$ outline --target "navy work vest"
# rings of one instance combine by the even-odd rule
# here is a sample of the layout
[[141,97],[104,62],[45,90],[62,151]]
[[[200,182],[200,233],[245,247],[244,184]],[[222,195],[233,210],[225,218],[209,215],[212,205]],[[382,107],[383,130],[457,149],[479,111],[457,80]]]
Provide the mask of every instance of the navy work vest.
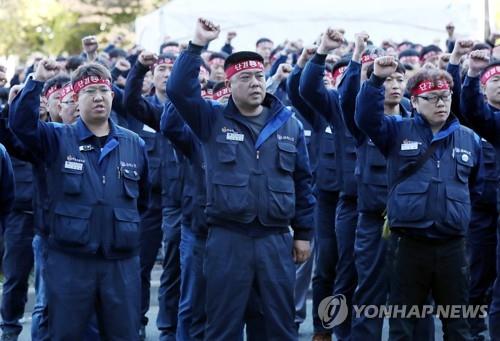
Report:
[[33,211],[33,198],[34,194],[33,187],[33,174],[32,165],[28,162],[19,160],[13,157],[11,159],[14,173],[15,183],[16,188],[15,189],[14,210],[25,211]]
[[475,152],[476,143],[474,133],[468,128],[461,126],[443,141],[434,142],[443,144],[443,153],[438,161],[435,156],[429,158],[423,166],[414,174],[404,181],[392,188],[392,184],[406,167],[417,159],[428,147],[428,143],[423,137],[427,133],[422,130],[427,128],[417,124],[412,120],[404,120],[400,126],[400,131],[396,146],[397,150],[388,157],[388,169],[390,190],[388,201],[388,217],[391,228],[434,228],[438,234],[445,236],[464,236],[469,224],[471,215],[471,202],[469,188],[469,175],[479,156]]
[[[116,259],[129,257],[137,253],[139,245],[139,229],[140,217],[137,207],[137,202],[139,195],[139,181],[145,165],[143,149],[139,137],[123,128],[115,126],[117,146],[106,156],[107,166],[101,174],[89,155],[88,144],[80,140],[77,131],[77,124],[61,127],[61,142],[56,160],[48,166],[47,175],[48,192],[50,197],[48,220],[50,228],[49,242],[51,246],[72,253],[94,254],[100,251],[107,259]],[[114,140],[109,139],[105,148]]]

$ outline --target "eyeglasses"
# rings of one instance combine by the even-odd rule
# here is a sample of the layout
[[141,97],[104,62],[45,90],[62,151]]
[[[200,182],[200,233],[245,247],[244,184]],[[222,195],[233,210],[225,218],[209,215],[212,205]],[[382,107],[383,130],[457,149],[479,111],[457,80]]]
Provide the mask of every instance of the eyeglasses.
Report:
[[70,105],[74,105],[77,103],[74,101],[61,101],[61,103],[69,106]]
[[421,98],[428,102],[432,104],[436,104],[441,100],[444,102],[448,102],[450,101],[452,97],[452,93],[450,92],[445,94],[433,96],[418,96],[416,97]]

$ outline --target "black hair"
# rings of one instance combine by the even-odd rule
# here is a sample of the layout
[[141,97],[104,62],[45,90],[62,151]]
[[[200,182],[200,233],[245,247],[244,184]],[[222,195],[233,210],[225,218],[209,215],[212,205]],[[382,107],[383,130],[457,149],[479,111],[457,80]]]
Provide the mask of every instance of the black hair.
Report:
[[261,37],[263,38],[258,39],[256,43],[256,48],[259,44],[267,42],[273,43],[274,42],[270,39],[265,37]]
[[67,59],[66,68],[67,72],[70,73],[76,70],[80,65],[84,64],[85,60],[80,56],[71,56]]

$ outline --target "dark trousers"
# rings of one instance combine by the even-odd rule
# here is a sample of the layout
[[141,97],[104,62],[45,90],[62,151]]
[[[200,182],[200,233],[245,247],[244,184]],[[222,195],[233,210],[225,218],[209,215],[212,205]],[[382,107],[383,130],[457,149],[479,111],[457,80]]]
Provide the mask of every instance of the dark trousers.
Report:
[[339,340],[350,340],[351,336],[352,298],[356,287],[357,279],[354,252],[355,234],[357,222],[357,201],[356,197],[346,196],[341,193],[337,207],[336,215],[335,228],[338,251],[338,259],[336,271],[334,295],[344,295],[349,308],[347,317],[344,322],[334,328],[335,337]]
[[47,298],[50,340],[56,341],[67,340],[82,340],[87,330],[92,316],[95,311],[101,335],[106,340],[138,340],[138,334],[140,322],[140,265],[138,256],[117,260],[106,260],[99,256],[84,256],[65,253],[49,248],[47,253],[46,272]]
[[[500,242],[497,244],[497,260],[496,264],[497,272],[497,277],[494,283],[492,296],[493,296],[492,302],[489,311],[489,322],[490,336],[493,341],[500,341]],[[500,241],[500,218],[498,219],[497,226],[497,240]]]
[[[468,305],[469,282],[469,266],[466,259],[465,239],[458,239],[437,242],[428,240],[421,240],[404,236],[398,238],[392,272],[391,280],[390,305],[405,306],[409,309],[414,305],[422,307],[428,300],[429,294],[432,294],[435,304],[444,306],[451,305],[460,305],[464,306]],[[467,318],[460,317],[458,318],[442,318],[444,340],[470,340],[470,332]],[[413,340],[418,318],[398,318],[390,318],[390,340]]]
[[205,334],[205,340],[237,340],[241,338],[251,293],[254,288],[262,300],[263,320],[260,327],[266,329],[266,340],[297,340],[294,321],[294,303],[295,265],[291,257],[292,245],[292,236],[288,233],[271,235],[260,238],[254,238],[223,228],[211,227],[208,234],[204,263],[204,271],[206,278],[206,306],[207,320]]
[[336,269],[338,257],[337,244],[337,239],[335,231],[335,214],[337,207],[339,192],[327,192],[319,191],[315,211],[314,260],[315,264],[312,281],[313,299],[313,320],[314,332],[331,334],[333,330],[324,328],[318,314],[318,308],[322,300],[329,296],[333,295],[336,276]]
[[28,283],[29,275],[33,267],[34,261],[32,243],[34,234],[33,215],[20,211],[13,211],[7,216],[4,233],[4,248],[3,265],[4,278],[1,309],[2,322],[0,326],[4,334],[20,334],[22,330],[22,326],[18,321],[23,317],[25,306],[27,301]]
[[163,220],[162,224],[163,234],[164,259],[162,265],[163,268],[160,280],[160,286],[158,290],[159,312],[157,318],[157,326],[160,332],[160,340],[164,341],[171,340],[176,340],[176,335],[180,294],[180,278],[181,274],[180,263],[180,252],[179,248],[181,237],[181,212],[180,208],[163,208]]

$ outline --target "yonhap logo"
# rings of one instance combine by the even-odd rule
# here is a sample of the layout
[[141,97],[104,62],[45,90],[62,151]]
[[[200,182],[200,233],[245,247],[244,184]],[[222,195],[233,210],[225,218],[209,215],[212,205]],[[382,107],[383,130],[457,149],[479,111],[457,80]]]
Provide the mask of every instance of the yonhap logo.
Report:
[[326,329],[330,329],[340,324],[346,320],[348,313],[348,308],[345,296],[341,294],[333,296],[329,296],[323,299],[320,303],[318,309],[318,314],[322,323],[323,327]]

